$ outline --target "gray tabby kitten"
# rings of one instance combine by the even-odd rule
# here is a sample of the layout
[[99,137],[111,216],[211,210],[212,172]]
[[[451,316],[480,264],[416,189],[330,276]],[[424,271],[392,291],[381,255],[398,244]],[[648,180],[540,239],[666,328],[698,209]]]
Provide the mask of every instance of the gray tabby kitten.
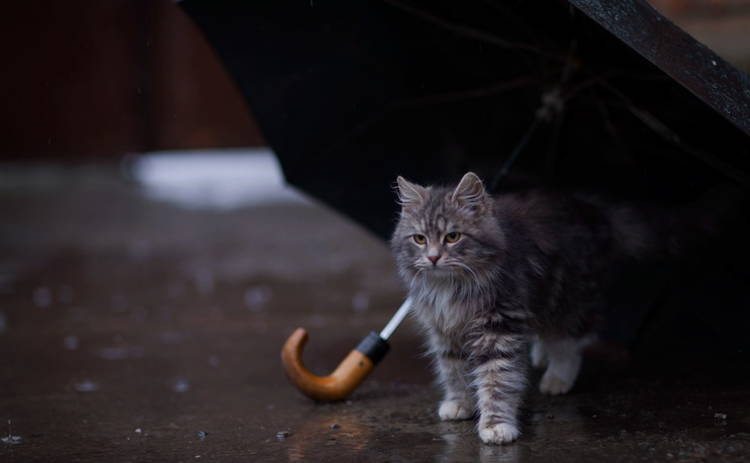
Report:
[[463,420],[479,414],[478,433],[484,443],[502,444],[514,441],[519,435],[517,415],[527,380],[527,356],[531,342],[531,364],[536,367],[546,367],[539,388],[541,392],[554,395],[568,392],[574,384],[581,365],[581,350],[591,341],[600,286],[604,284],[612,256],[619,248],[629,254],[637,253],[645,232],[625,211],[608,212],[593,202],[539,191],[493,197],[486,193],[481,181],[474,173],[467,173],[455,188],[423,187],[398,178],[398,191],[402,210],[391,243],[401,275],[413,300],[413,313],[427,333],[429,350],[435,361],[438,378],[445,394],[438,411],[441,420]]

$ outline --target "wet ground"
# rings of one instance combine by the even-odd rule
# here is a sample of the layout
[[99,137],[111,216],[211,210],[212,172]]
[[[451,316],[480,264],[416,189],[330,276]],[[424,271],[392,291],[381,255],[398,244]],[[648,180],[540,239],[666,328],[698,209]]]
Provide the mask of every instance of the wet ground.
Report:
[[420,356],[420,337],[409,321],[392,338],[392,350],[375,372],[347,402],[315,405],[286,382],[279,360],[280,345],[296,326],[307,327],[311,337],[304,359],[317,373],[329,372],[368,331],[382,328],[403,297],[386,246],[329,210],[311,202],[291,201],[258,204],[227,210],[193,209],[149,198],[137,184],[122,180],[117,166],[43,168],[3,166],[0,178],[0,453],[0,461],[271,461],[738,461],[750,460],[750,378],[734,370],[726,375],[697,371],[679,375],[589,366],[577,388],[569,396],[548,398],[531,391],[523,412],[523,436],[517,444],[501,447],[481,445],[470,422],[440,423],[436,415],[437,390],[432,386],[428,363]]

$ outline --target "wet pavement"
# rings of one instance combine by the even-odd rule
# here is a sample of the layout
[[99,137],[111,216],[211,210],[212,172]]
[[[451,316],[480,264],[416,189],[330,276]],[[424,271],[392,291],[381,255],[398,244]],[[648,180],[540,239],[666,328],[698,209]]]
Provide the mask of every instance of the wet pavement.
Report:
[[725,369],[724,374],[699,371],[667,375],[644,369],[613,368],[603,361],[590,361],[579,384],[569,396],[549,398],[531,391],[523,411],[523,436],[518,443],[503,447],[481,445],[471,422],[441,423],[435,413],[439,393],[432,384],[429,364],[421,355],[419,334],[410,320],[393,335],[390,354],[350,400],[333,404],[314,404],[286,382],[279,360],[280,346],[296,326],[307,327],[311,337],[304,357],[309,368],[320,374],[329,372],[368,331],[383,327],[403,296],[386,245],[313,201],[279,201],[225,210],[189,208],[149,198],[138,185],[122,179],[118,166],[81,166],[70,168],[4,167],[0,182],[0,455],[0,461],[439,461],[748,461],[750,457],[750,378],[745,369]]

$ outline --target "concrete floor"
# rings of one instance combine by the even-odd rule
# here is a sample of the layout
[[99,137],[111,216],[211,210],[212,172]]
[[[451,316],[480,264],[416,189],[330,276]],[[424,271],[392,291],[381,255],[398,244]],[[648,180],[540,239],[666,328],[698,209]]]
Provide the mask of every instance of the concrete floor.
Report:
[[0,462],[45,461],[460,461],[750,461],[750,379],[746,368],[724,376],[699,372],[680,376],[589,366],[577,388],[567,397],[544,398],[531,390],[523,412],[523,438],[506,447],[484,446],[477,440],[472,422],[440,423],[435,413],[439,392],[432,386],[428,364],[420,355],[420,338],[409,321],[393,336],[391,353],[348,402],[316,405],[288,385],[279,361],[280,345],[296,326],[306,327],[312,336],[304,359],[315,372],[328,373],[369,330],[382,328],[403,297],[386,246],[332,212],[312,203],[263,204],[226,211],[191,209],[149,199],[138,185],[122,181],[115,166],[5,169],[0,182],[0,433]]

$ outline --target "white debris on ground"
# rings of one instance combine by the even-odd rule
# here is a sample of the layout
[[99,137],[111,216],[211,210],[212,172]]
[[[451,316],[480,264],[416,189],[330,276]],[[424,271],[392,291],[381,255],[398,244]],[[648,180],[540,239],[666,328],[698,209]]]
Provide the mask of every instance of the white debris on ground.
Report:
[[23,441],[21,436],[8,434],[7,436],[0,438],[0,442],[1,441],[5,444],[12,445],[19,444]]
[[8,432],[7,436],[0,438],[0,441],[5,444],[10,445],[20,444],[23,440],[21,436],[17,435],[13,435],[12,432],[11,419],[8,419],[7,424],[8,422]]
[[74,385],[74,389],[79,392],[91,392],[96,391],[100,388],[98,384],[90,380],[85,380],[81,382]]
[[181,393],[186,392],[190,390],[191,386],[190,385],[190,381],[185,378],[181,377],[176,379],[173,385],[173,391]]
[[147,195],[154,199],[170,202],[189,209],[216,209],[225,210],[262,204],[291,203],[309,203],[303,195],[285,185],[282,172],[277,159],[269,149],[265,148],[255,149],[170,151],[147,153],[133,160],[131,172],[136,181],[141,183]]

